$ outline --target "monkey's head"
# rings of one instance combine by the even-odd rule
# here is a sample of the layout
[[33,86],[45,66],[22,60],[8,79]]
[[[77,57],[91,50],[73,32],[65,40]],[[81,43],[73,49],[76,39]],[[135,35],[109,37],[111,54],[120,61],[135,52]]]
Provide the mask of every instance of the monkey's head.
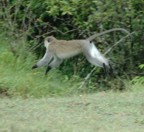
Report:
[[45,38],[45,42],[46,40],[49,44],[50,43],[55,40],[56,40],[56,38],[52,36],[49,36]]
[[55,39],[56,41],[56,38],[52,36],[48,36],[50,37],[46,37],[44,41],[44,45],[47,49],[49,45],[49,44],[53,42]]

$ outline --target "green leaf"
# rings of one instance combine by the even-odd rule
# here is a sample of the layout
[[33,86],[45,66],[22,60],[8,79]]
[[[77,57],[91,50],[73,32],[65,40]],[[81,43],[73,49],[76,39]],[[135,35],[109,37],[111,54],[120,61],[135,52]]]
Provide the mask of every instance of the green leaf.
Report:
[[144,69],[144,64],[142,64],[138,67],[141,69]]

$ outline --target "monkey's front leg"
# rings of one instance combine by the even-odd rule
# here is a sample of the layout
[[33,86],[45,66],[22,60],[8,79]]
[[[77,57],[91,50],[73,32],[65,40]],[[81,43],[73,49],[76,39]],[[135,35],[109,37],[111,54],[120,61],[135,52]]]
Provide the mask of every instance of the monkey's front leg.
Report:
[[41,59],[31,68],[33,69],[43,66],[48,65],[46,64],[50,62],[52,58],[52,54],[50,52],[49,53],[47,49],[46,52],[42,59]]
[[48,65],[45,72],[45,74],[46,76],[48,72],[52,69],[50,65],[49,64],[51,64],[54,59],[54,57],[52,57],[49,63],[48,64]]
[[36,65],[32,66],[32,69],[38,68],[39,67],[35,64]]
[[45,72],[45,75],[47,75],[47,74],[51,69],[52,68],[48,65]]
[[56,68],[57,67],[62,63],[62,59],[56,57],[56,56],[54,57],[53,57],[49,63],[45,72],[45,75],[47,75],[47,74],[52,68]]

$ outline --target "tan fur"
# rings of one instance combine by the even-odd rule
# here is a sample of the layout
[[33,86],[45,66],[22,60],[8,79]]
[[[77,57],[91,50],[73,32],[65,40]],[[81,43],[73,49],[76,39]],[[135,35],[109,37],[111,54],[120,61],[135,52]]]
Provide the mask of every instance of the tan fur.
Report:
[[59,40],[55,40],[51,42],[49,46],[49,51],[52,53],[56,54],[58,57],[63,58],[68,58],[76,55],[82,52],[82,45],[81,47],[82,42],[81,41],[71,40],[73,41]]

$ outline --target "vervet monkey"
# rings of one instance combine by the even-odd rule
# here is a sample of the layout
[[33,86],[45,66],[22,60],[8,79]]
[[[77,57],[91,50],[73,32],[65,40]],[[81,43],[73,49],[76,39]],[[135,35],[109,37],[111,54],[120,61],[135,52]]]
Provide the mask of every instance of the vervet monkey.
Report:
[[74,40],[59,40],[52,36],[46,37],[44,41],[44,45],[46,48],[46,52],[42,59],[41,59],[31,68],[34,69],[43,66],[48,65],[48,66],[45,73],[46,75],[50,69],[53,68],[58,67],[63,61],[63,60],[77,55],[81,53],[83,53],[88,61],[92,64],[96,66],[103,67],[106,73],[106,67],[111,68],[110,64],[108,59],[104,57],[105,56],[101,53],[100,52],[92,41],[93,40],[97,37],[110,32],[115,31],[122,31],[126,33],[130,33],[126,30],[121,28],[115,28],[113,29],[107,30],[103,32],[95,34],[86,39]]

